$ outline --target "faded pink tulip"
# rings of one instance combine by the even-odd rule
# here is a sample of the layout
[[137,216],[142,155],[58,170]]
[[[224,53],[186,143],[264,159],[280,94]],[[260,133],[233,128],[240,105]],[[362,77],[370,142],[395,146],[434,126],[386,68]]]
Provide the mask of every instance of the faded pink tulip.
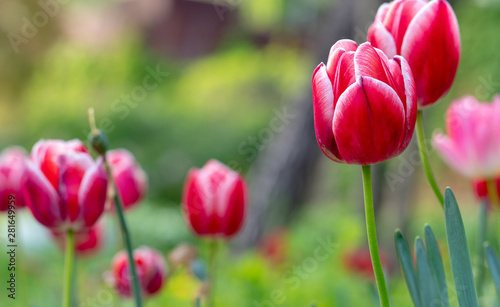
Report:
[[440,133],[435,133],[433,137],[433,144],[437,151],[445,161],[450,166],[463,175],[474,181],[493,179],[500,177],[500,94],[494,98],[493,103],[479,103],[473,96],[467,96],[454,101],[447,111],[446,118],[446,131],[447,135]]
[[[140,203],[145,196],[147,191],[147,178],[146,174],[143,170],[137,163],[133,155],[128,151],[124,149],[118,149],[116,150],[111,150],[106,154],[108,163],[111,165],[113,178],[123,205],[124,209],[130,208]],[[114,204],[112,204],[112,209],[114,208]]]
[[368,40],[374,46],[384,51],[388,57],[399,55],[403,56],[408,62],[412,70],[416,84],[418,107],[422,108],[431,105],[442,97],[450,88],[454,79],[458,66],[461,50],[459,27],[454,11],[446,0],[434,0],[429,2],[425,0],[397,0],[392,2],[382,4],[378,10],[374,23],[370,27],[368,33]]
[[[89,229],[78,232],[74,234],[75,246],[75,251],[78,256],[87,256],[92,255],[98,252],[102,247],[104,239],[104,227],[103,223],[99,222],[93,226]],[[59,233],[53,232],[52,234],[58,245],[63,251],[65,247],[66,237],[65,233]]]
[[[149,247],[142,247],[133,251],[133,257],[135,262],[137,274],[143,295],[149,297],[159,292],[165,283],[168,277],[167,266],[161,253]],[[129,271],[129,263],[127,255],[125,251],[121,251],[112,259],[112,271],[109,281],[112,285],[122,297],[131,297],[132,295],[131,277]]]
[[312,83],[315,130],[318,144],[325,155],[335,162],[363,165],[369,165],[385,161],[402,153],[408,145],[412,137],[415,125],[417,112],[415,86],[410,68],[405,59],[399,56],[389,60],[383,52],[366,43],[359,46],[352,40],[340,40],[332,46],[326,67],[322,62],[313,73]]
[[26,204],[31,210],[34,216],[40,223],[56,232],[61,232],[71,230],[78,232],[89,228],[94,225],[103,212],[107,194],[107,177],[100,157],[96,163],[79,140],[68,141],[54,140],[42,140],[34,145],[31,154],[31,161],[27,165],[26,185],[23,191]]
[[[16,209],[19,209],[25,206],[22,193],[22,187],[24,186],[27,155],[26,151],[19,147],[9,147],[0,154],[0,211],[8,211],[9,202],[13,201],[12,204],[14,204]],[[11,194],[15,199],[8,199]]]
[[189,171],[184,187],[182,204],[184,215],[186,222],[197,235],[201,236],[214,238],[218,237],[229,238],[235,235],[240,229],[244,221],[247,198],[247,189],[246,184],[242,176],[216,160],[209,160],[202,169],[193,169]]

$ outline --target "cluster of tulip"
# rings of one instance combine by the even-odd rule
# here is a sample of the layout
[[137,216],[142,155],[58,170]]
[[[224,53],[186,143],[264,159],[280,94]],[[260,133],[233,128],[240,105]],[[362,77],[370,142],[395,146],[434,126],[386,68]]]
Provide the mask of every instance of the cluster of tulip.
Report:
[[[0,210],[7,211],[8,197],[13,194],[16,198],[16,208],[28,207],[36,220],[49,229],[59,246],[67,249],[67,262],[71,264],[74,251],[80,256],[96,252],[102,244],[104,228],[103,222],[99,220],[106,211],[114,213],[117,208],[129,209],[140,203],[147,191],[147,177],[131,153],[123,149],[107,151],[95,160],[81,141],[41,140],[35,144],[29,156],[24,149],[17,147],[8,148],[0,156],[0,199],[2,200]],[[241,176],[218,161],[211,160],[201,169],[192,169],[187,176],[183,198],[184,216],[195,234],[212,240],[227,239],[236,234],[241,227],[245,213],[246,199],[246,183]],[[108,281],[122,297],[131,297],[134,277],[131,271],[135,270],[142,296],[151,296],[161,289],[167,278],[167,266],[162,254],[149,247],[142,247],[132,252],[136,269],[129,267],[129,258],[125,251],[119,252],[112,261],[112,269]],[[69,294],[65,294],[64,303],[69,305]],[[140,299],[136,298],[136,302],[140,305]]]
[[[429,164],[422,120],[422,110],[433,105],[446,94],[453,82],[458,65],[461,47],[458,23],[452,8],[445,0],[398,0],[381,5],[368,32],[367,42],[359,45],[350,40],[340,40],[332,46],[326,66],[322,62],[315,70],[312,77],[314,116],[316,136],[319,147],[326,156],[335,162],[360,165],[363,169],[363,183],[365,194],[365,208],[369,248],[382,306],[390,306],[377,244],[371,190],[370,165],[382,162],[401,154],[409,144],[416,126],[418,143],[422,162],[427,179],[442,206],[445,199],[435,180]],[[434,146],[448,164],[473,182],[478,197],[485,198],[489,195],[490,202],[498,202],[500,189],[500,96],[495,97],[493,103],[480,103],[473,97],[467,96],[452,103],[446,118],[447,136],[437,132],[433,137]]]

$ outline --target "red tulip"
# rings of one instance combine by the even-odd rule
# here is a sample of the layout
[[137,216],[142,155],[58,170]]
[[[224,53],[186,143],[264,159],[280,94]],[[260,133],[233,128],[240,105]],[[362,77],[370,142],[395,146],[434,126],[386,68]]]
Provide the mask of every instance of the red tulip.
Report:
[[56,140],[43,140],[34,145],[31,155],[31,161],[27,165],[27,179],[24,191],[24,196],[26,204],[31,210],[36,219],[45,226],[56,232],[62,232],[70,229],[77,232],[87,229],[94,225],[103,212],[107,194],[107,177],[101,159],[95,162],[80,141],[75,140],[67,142]]
[[472,180],[486,180],[500,177],[500,96],[496,96],[493,103],[479,103],[473,96],[467,96],[453,102],[446,115],[446,128],[447,136],[437,132],[433,137],[433,144],[437,151],[448,164],[463,175]]
[[455,76],[459,61],[461,49],[458,23],[452,8],[446,0],[435,0],[428,2],[424,0],[397,0],[390,3],[385,3],[380,6],[374,22],[370,27],[368,33],[368,40],[373,46],[381,49],[390,57],[401,55],[408,61],[414,76],[417,93],[418,107],[422,108],[431,105],[443,96],[450,88]]
[[[74,234],[75,246],[75,251],[78,256],[86,256],[91,255],[97,252],[101,249],[103,243],[104,235],[104,225],[101,223],[96,223],[92,228],[78,232]],[[53,232],[54,239],[61,249],[65,249],[66,234]]]
[[24,202],[22,192],[22,188],[25,181],[25,174],[27,155],[23,148],[15,147],[10,147],[2,152],[0,155],[0,211],[7,211],[9,204],[9,195],[14,195],[15,207],[17,209],[24,207]]
[[[484,180],[477,180],[472,182],[474,191],[478,199],[482,199],[490,197],[489,196],[488,186],[486,181]],[[499,178],[495,180],[496,189],[497,190],[493,192],[497,194],[500,200],[500,178]]]
[[112,174],[121,200],[124,208],[127,209],[139,203],[144,198],[147,191],[147,178],[145,173],[141,167],[137,164],[133,155],[128,151],[124,149],[118,149],[107,152],[107,158],[112,168]]
[[368,165],[385,161],[402,153],[408,145],[412,137],[416,120],[416,100],[415,87],[411,71],[405,59],[397,56],[390,60],[379,50],[366,43],[359,46],[353,41],[341,40],[332,46],[327,64],[321,63],[314,72],[312,80],[314,115],[315,128],[317,141],[324,154],[334,161],[349,164]]
[[[167,280],[167,267],[162,255],[155,250],[148,247],[142,247],[133,251],[133,256],[136,266],[137,274],[142,292],[144,296],[151,296],[159,291]],[[129,272],[129,264],[127,255],[125,251],[121,251],[112,259],[112,269],[110,281],[119,294],[124,297],[131,297],[132,293],[131,278]]]
[[183,196],[183,211],[186,221],[191,227],[194,232],[200,236],[229,238],[236,234],[242,226],[245,214],[247,188],[244,179],[236,172],[216,160],[211,160],[201,169],[193,169],[189,171],[184,187]]
[[[372,263],[369,250],[368,248],[359,248],[346,253],[343,257],[344,266],[350,271],[359,275],[367,279],[374,280],[374,275]],[[384,268],[388,269],[388,264],[387,257],[384,252],[381,250],[379,251],[383,269]]]

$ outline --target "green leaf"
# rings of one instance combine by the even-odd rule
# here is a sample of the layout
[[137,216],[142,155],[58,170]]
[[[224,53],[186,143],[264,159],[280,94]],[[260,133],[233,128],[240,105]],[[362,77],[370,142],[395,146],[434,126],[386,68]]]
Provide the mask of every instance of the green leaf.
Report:
[[478,303],[469,250],[469,246],[467,240],[462,218],[456,199],[451,189],[447,188],[445,192],[445,202],[444,206],[445,212],[445,218],[448,246],[451,260],[451,264],[459,306],[464,307],[477,307]]
[[398,260],[401,266],[411,298],[415,307],[422,307],[420,299],[419,289],[418,289],[416,273],[412,256],[409,247],[400,230],[396,228],[395,235],[395,244]]
[[421,238],[417,236],[415,243],[416,254],[417,268],[417,273],[418,285],[420,293],[420,298],[423,306],[427,307],[436,306],[442,306],[436,281],[428,261],[427,254],[424,244]]
[[427,251],[427,255],[430,267],[434,275],[434,277],[438,286],[440,299],[444,307],[449,307],[449,302],[446,279],[444,268],[441,255],[435,236],[430,226],[427,223],[425,226],[425,240]]
[[497,293],[500,297],[500,262],[497,255],[491,247],[487,244],[485,244],[486,252],[486,257],[488,264],[489,269],[494,281],[497,292]]

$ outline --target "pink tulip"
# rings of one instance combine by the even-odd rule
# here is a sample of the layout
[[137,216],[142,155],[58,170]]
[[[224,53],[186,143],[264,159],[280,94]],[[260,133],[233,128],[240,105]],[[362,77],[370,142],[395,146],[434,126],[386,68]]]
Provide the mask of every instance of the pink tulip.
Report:
[[[10,200],[17,210],[25,206],[23,198],[22,190],[25,180],[25,174],[27,155],[24,149],[17,147],[10,147],[2,152],[0,155],[0,211],[7,211]],[[10,194],[15,198],[9,200]]]
[[500,95],[495,97],[493,103],[479,103],[473,96],[467,96],[453,102],[446,115],[446,131],[448,135],[444,135],[440,133],[435,133],[433,137],[433,144],[437,151],[450,166],[463,175],[473,180],[483,180],[492,179],[500,177]]
[[[151,296],[157,293],[162,287],[166,281],[168,273],[166,264],[162,254],[148,247],[142,247],[133,251],[133,256],[136,266],[137,273],[141,289],[144,296]],[[131,297],[132,295],[131,278],[129,272],[129,264],[127,255],[125,251],[121,251],[112,259],[112,270],[110,280],[110,282],[121,296],[126,297]]]
[[242,226],[245,214],[247,186],[241,175],[216,160],[209,160],[202,169],[193,169],[189,171],[184,187],[183,196],[183,211],[186,222],[196,234],[200,236],[229,238],[236,234]]
[[[96,253],[102,248],[104,237],[104,224],[99,222],[89,229],[78,232],[74,234],[75,246],[75,251],[78,256],[88,256]],[[53,235],[56,242],[63,251],[65,248],[66,234],[53,232]]]
[[145,173],[141,167],[137,164],[133,155],[128,151],[124,149],[118,149],[107,152],[107,159],[111,166],[112,170],[112,174],[121,200],[123,205],[124,209],[130,208],[139,203],[144,198],[147,191],[147,178]]
[[95,162],[80,141],[76,140],[66,142],[58,140],[42,140],[34,145],[31,155],[31,161],[27,165],[27,179],[24,191],[24,196],[26,204],[31,210],[34,216],[40,223],[56,232],[62,232],[70,229],[77,232],[87,229],[94,225],[103,212],[107,194],[107,180],[105,171],[103,167],[102,158]]
[[428,2],[424,0],[397,0],[390,3],[385,3],[380,6],[374,22],[370,27],[368,33],[368,40],[374,46],[384,51],[389,58],[398,55],[403,56],[408,62],[413,73],[416,84],[418,107],[422,108],[431,105],[442,97],[450,88],[457,70],[461,50],[459,29],[457,19],[449,3],[444,0],[435,0]]
[[402,153],[408,145],[412,137],[415,125],[417,112],[415,86],[410,68],[405,59],[399,56],[389,60],[383,52],[366,43],[359,46],[352,40],[341,40],[332,46],[327,64],[321,63],[314,72],[312,80],[315,132],[318,144],[325,155],[335,162],[363,165],[369,165],[385,161]]

